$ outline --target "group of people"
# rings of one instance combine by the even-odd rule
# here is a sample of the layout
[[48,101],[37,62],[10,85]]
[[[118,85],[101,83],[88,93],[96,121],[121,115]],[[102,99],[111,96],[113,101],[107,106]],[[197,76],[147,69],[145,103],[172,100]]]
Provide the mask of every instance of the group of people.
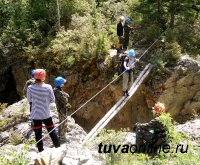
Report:
[[117,34],[119,42],[119,46],[117,50],[118,53],[120,53],[121,60],[120,69],[119,68],[120,73],[123,73],[123,95],[125,96],[129,96],[128,90],[128,86],[133,84],[133,68],[135,67],[135,63],[139,61],[139,60],[140,59],[136,58],[136,54],[134,50],[132,49],[128,51],[123,51],[126,50],[127,50],[129,45],[129,34],[131,30],[135,29],[135,27],[130,26],[130,23],[133,21],[129,18],[124,18],[124,16],[121,16],[117,25]]
[[[117,51],[120,55],[121,59],[120,69],[120,73],[123,73],[123,86],[122,88],[124,97],[125,96],[129,96],[128,89],[128,87],[132,85],[133,83],[133,73],[135,65],[139,60],[140,59],[136,58],[136,54],[134,50],[133,49],[126,51],[128,49],[129,43],[129,35],[131,30],[136,29],[138,28],[136,27],[131,27],[130,24],[133,21],[129,18],[124,18],[124,16],[121,16],[117,25],[117,33],[119,44]],[[166,110],[164,104],[160,103],[156,103],[154,107],[153,108],[153,113],[155,117],[156,118],[152,119],[149,123],[136,123],[134,126],[134,130],[136,133],[136,143],[138,146],[145,145],[153,145],[151,146],[159,145],[163,145],[167,142],[166,137],[166,127],[159,121],[159,117],[166,112]],[[144,151],[142,152],[145,152],[145,148]]]
[[117,34],[119,42],[119,44],[118,42],[119,46],[117,50],[119,53],[123,50],[126,50],[128,48],[129,44],[129,39],[130,31],[137,28],[130,26],[130,23],[133,21],[129,18],[124,18],[124,16],[121,16],[119,19],[119,21],[117,25]]
[[[67,115],[67,111],[72,107],[69,103],[69,96],[63,89],[64,84],[68,81],[62,77],[56,77],[54,80],[54,84],[55,88],[53,89],[51,85],[44,82],[46,78],[46,71],[43,69],[36,69],[31,72],[32,79],[28,80],[24,88],[24,92],[30,105],[30,117],[32,121],[32,126],[35,133],[35,138],[37,143],[38,151],[40,152],[44,150],[43,146],[42,135],[42,124],[44,124],[52,140],[55,147],[59,147],[61,140],[65,141],[65,133],[68,132],[67,125],[67,121],[66,119]],[[133,70],[136,63],[140,60],[136,56],[136,52],[132,49],[121,54],[121,61],[120,72],[123,73],[123,87],[122,91],[124,96],[129,96],[128,90],[128,86],[133,84]],[[129,42],[129,32],[134,28],[129,25],[131,22],[131,18],[126,18],[126,19],[122,16],[119,21],[117,25],[117,33],[119,41],[119,50],[123,50],[128,48]],[[146,131],[154,134],[158,134],[161,132],[165,131],[165,127],[155,118],[150,122],[145,124],[141,124],[137,123],[135,126],[137,135],[137,139],[143,139]],[[58,113],[60,125],[59,126],[59,135],[56,134],[55,127],[50,112],[50,103],[54,103],[55,101]],[[153,111],[156,117],[160,116],[162,113],[166,112],[164,105],[158,102],[155,106]],[[126,21],[124,25],[124,20]]]
[[[44,123],[45,126],[52,140],[55,147],[59,147],[60,145],[60,140],[66,141],[65,140],[65,134],[68,130],[67,129],[67,119],[66,121],[67,114],[67,110],[72,107],[69,103],[69,95],[63,91],[63,87],[67,80],[62,77],[55,77],[54,82],[55,87],[54,90],[50,84],[48,84],[44,83],[44,82],[46,78],[46,71],[43,69],[34,69],[31,74],[32,78],[29,80],[27,82],[24,89],[24,92],[26,92],[27,99],[30,105],[30,117],[32,121],[32,127],[35,133],[35,138],[37,143],[38,151],[40,152],[44,150],[43,146],[42,135],[42,124]],[[59,124],[59,138],[55,130],[55,126],[52,119],[50,109],[50,103],[51,103],[55,102],[57,109],[59,118],[59,122],[63,124]]]

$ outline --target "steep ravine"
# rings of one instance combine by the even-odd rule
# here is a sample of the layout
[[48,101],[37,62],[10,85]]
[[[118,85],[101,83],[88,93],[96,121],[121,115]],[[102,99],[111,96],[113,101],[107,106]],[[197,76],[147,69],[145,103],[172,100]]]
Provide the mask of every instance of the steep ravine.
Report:
[[[168,75],[164,78],[156,79],[153,71],[146,80],[140,87],[135,94],[124,107],[112,120],[107,127],[117,129],[121,128],[132,127],[133,123],[138,122],[147,122],[152,118],[151,107],[158,101],[165,103],[166,107],[175,120],[181,123],[189,119],[196,113],[200,112],[200,67],[199,62],[187,56],[182,56],[176,67],[168,68]],[[87,105],[74,115],[76,121],[88,131],[100,120],[103,116],[122,96],[121,86],[122,84],[122,80],[121,77],[118,81],[110,86],[93,100],[87,104]],[[69,76],[69,83],[67,87],[66,86],[66,91],[71,91],[68,89],[74,89],[74,94],[72,98],[72,104],[74,108],[72,111],[79,107],[105,86],[109,82],[101,81],[102,75],[100,74],[97,78],[92,81],[89,81],[85,83],[78,81],[78,83],[70,84],[70,82],[77,82],[74,78],[78,79],[75,75],[72,77]]]

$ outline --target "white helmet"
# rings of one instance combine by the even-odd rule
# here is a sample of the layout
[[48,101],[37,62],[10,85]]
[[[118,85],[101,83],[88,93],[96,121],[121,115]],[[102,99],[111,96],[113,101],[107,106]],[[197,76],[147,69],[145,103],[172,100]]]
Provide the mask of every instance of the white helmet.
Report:
[[120,16],[120,20],[124,20],[126,18],[124,16]]

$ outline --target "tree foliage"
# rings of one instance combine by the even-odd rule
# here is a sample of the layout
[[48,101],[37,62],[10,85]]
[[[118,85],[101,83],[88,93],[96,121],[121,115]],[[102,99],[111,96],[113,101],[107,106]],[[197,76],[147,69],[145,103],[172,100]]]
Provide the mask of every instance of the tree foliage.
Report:
[[[130,39],[132,44],[131,47],[136,43],[148,46],[163,32],[164,44],[161,49],[162,53],[167,54],[168,59],[163,62],[169,64],[172,60],[176,59],[183,51],[193,55],[199,54],[200,32],[199,15],[200,5],[198,0],[188,1],[190,0],[152,0],[150,1],[144,0],[84,0],[80,1],[76,0],[60,0],[56,1],[42,0],[38,1],[32,0],[1,0],[0,5],[0,55],[5,67],[10,66],[14,63],[26,60],[31,67],[43,67],[57,69],[65,67],[69,69],[78,62],[80,64],[87,61],[89,63],[94,59],[103,54],[111,47],[117,47],[116,25],[120,16],[131,17],[133,20],[132,26],[138,25],[142,26],[138,30],[134,30]],[[61,28],[57,25],[59,20]],[[176,55],[172,54],[176,51]],[[60,20],[58,18],[59,14]]]
[[[165,39],[165,43],[168,44],[176,42],[179,45],[182,52],[186,52],[193,55],[199,54],[199,36],[200,28],[199,24],[200,18],[199,19],[200,3],[198,0],[188,1],[190,0],[169,0],[171,1],[165,0],[153,0],[149,1],[145,0],[138,0],[138,3],[131,6],[132,13],[132,17],[138,17],[136,18],[142,21],[140,23],[142,27],[139,32],[138,30],[140,40],[142,37],[140,36],[145,36],[144,42],[148,43],[151,42],[162,33]],[[138,37],[138,34],[134,36]]]

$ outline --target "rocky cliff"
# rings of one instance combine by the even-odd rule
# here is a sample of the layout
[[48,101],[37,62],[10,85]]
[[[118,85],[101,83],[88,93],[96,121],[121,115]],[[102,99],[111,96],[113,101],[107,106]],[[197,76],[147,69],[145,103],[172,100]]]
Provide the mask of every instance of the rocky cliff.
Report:
[[155,101],[159,101],[165,103],[166,107],[167,108],[169,113],[179,122],[184,122],[192,117],[192,115],[196,114],[200,112],[200,62],[193,59],[188,56],[182,56],[179,61],[176,67],[169,69],[170,75],[163,83],[163,80],[159,81],[156,81],[153,79],[147,81],[151,81],[145,86],[144,87],[144,91],[147,102],[149,102],[151,107]]
[[[200,111],[199,101],[200,93],[200,62],[186,55],[187,56],[182,56],[176,66],[172,68],[166,68],[168,73],[164,79],[157,79],[154,73],[151,74],[141,86],[134,95],[125,106],[108,125],[107,128],[116,128],[116,129],[129,127],[131,128],[133,123],[138,122],[145,122],[149,121],[152,117],[151,108],[155,103],[159,101],[164,103],[167,108],[169,113],[173,116],[176,121],[180,122],[184,122],[189,119]],[[93,100],[89,103],[75,115],[77,122],[81,124],[86,130],[90,130],[103,116],[120,98],[122,96],[121,85],[121,78],[119,80],[110,86]],[[103,81],[100,81],[100,79],[96,79],[86,84],[78,83],[74,89],[76,89],[75,95],[73,95],[72,104],[77,108],[95,94],[107,84]],[[73,89],[73,86],[71,86],[65,90]]]

